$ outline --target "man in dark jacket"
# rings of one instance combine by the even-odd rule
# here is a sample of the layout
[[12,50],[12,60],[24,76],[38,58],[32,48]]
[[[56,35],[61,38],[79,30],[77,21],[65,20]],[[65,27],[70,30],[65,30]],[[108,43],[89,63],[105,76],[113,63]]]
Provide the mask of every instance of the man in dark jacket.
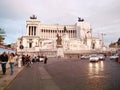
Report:
[[0,57],[1,64],[3,75],[5,75],[6,71],[6,65],[8,61],[8,54],[7,56],[6,52],[3,52],[2,56],[1,54]]

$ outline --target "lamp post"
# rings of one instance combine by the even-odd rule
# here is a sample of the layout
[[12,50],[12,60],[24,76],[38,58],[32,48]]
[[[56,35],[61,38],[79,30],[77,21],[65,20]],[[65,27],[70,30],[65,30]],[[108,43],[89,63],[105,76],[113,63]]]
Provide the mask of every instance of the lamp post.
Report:
[[106,34],[102,32],[101,31],[102,41],[102,49],[104,45],[104,37]]
[[23,54],[22,49],[23,51],[24,47],[22,44],[19,46],[19,49],[21,49],[21,54]]
[[87,35],[86,30],[85,28],[82,28],[84,36],[83,39],[83,43],[86,44],[87,44],[87,38],[86,33]]
[[93,39],[93,35],[92,28],[90,28],[91,36],[91,49],[94,49],[95,44],[94,46],[95,41]]
[[23,51],[22,51],[24,48],[23,44],[22,43],[22,37],[20,40],[20,44],[19,48],[21,51],[21,54],[23,54]]

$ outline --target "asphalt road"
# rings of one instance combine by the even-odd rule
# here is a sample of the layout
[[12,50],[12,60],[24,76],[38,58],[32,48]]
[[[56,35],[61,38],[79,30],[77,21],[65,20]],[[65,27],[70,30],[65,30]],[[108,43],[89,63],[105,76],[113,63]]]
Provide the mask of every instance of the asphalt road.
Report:
[[33,64],[29,69],[29,67],[24,69],[11,84],[7,89],[8,90],[120,90],[120,63],[115,62],[110,60],[101,61],[93,63],[89,62],[88,60],[72,59],[61,60],[55,59],[49,59],[47,64],[39,63]]

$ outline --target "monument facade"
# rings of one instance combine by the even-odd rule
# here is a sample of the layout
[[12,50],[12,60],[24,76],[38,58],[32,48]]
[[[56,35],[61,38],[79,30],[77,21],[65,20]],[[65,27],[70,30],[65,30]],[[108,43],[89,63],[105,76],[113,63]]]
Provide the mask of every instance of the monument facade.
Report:
[[[63,48],[59,51],[63,50],[63,55],[66,52],[76,52],[80,51],[96,49],[100,49],[102,45],[102,40],[98,38],[92,36],[91,27],[90,23],[84,21],[84,19],[82,19],[78,18],[78,20],[74,25],[70,25],[52,24],[43,24],[39,21],[35,15],[31,16],[26,22],[26,34],[24,35],[19,38],[18,39],[16,43],[18,47],[17,48],[17,52],[20,53],[20,52],[27,53],[42,53],[46,54],[50,56],[57,56],[56,52],[57,54],[58,47]],[[24,47],[25,48],[21,50],[19,47],[22,44]],[[94,44],[94,49],[93,47]]]

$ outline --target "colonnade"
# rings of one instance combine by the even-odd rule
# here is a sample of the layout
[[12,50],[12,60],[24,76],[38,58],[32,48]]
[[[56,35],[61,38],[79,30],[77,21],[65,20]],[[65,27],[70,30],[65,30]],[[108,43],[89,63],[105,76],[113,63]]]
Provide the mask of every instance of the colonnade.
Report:
[[[45,29],[41,29],[41,34],[42,32],[41,37],[42,38],[56,38],[56,36],[58,33],[61,37],[64,33],[64,30],[53,30]],[[69,38],[76,38],[76,30],[67,30],[67,34],[69,35]]]
[[30,37],[31,35],[35,36],[36,34],[36,26],[29,26],[29,33]]

